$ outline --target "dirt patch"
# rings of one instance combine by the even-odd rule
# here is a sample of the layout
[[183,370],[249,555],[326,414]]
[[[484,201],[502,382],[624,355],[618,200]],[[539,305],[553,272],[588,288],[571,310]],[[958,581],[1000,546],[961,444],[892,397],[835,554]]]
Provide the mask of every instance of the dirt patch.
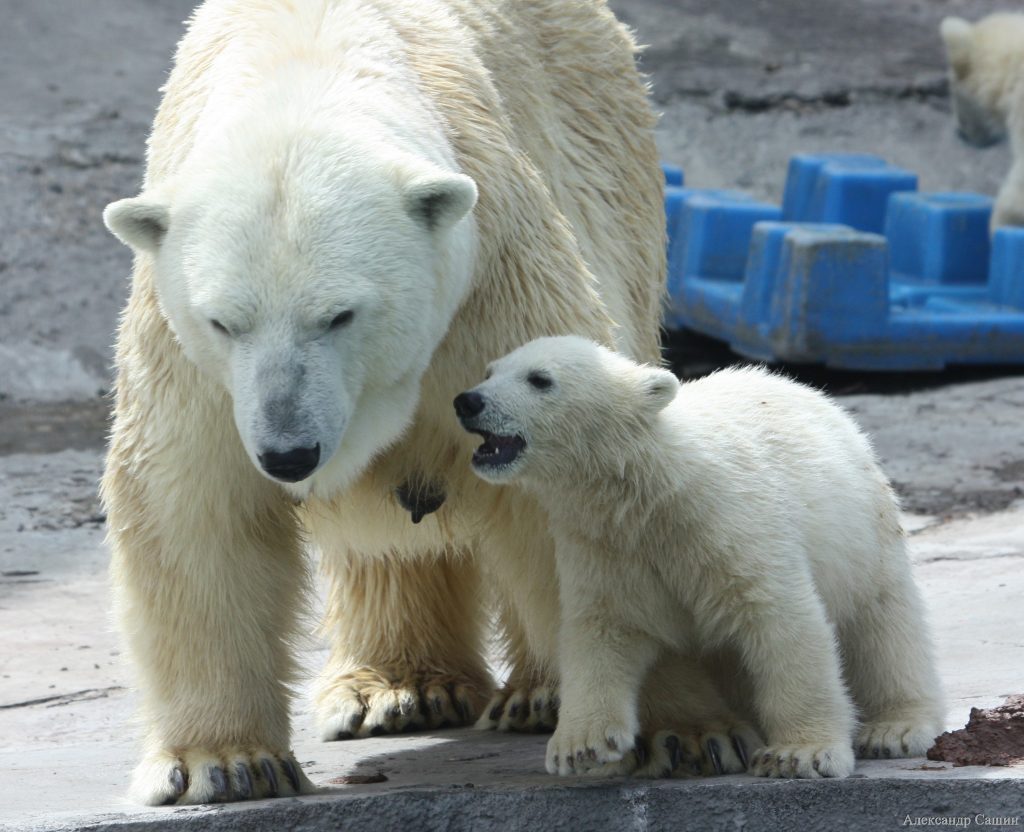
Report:
[[952,762],[954,766],[979,765],[1007,766],[1024,763],[1024,694],[1007,697],[1002,706],[991,709],[972,708],[966,728],[942,734],[927,753],[928,760]]
[[999,479],[1004,482],[1011,482],[1024,483],[1024,460],[1014,460],[1003,464],[992,469],[993,474]]

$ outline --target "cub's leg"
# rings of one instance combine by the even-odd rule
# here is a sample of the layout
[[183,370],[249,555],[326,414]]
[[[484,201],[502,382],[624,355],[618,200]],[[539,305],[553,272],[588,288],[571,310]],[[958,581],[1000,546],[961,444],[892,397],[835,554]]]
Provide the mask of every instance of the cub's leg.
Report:
[[857,756],[869,758],[922,756],[943,729],[944,709],[940,684],[938,680],[922,602],[910,571],[902,540],[894,544],[889,560],[894,566],[890,577],[873,602],[860,609],[856,618],[840,625],[839,634],[847,681],[860,712],[861,725],[854,744]]
[[[290,648],[306,576],[294,518],[281,490],[258,474],[241,449],[227,398],[175,356],[178,350],[168,336],[156,341],[157,357],[139,374],[140,355],[123,356],[115,421],[102,490],[108,511],[112,582],[122,633],[138,674],[147,739],[144,759],[133,774],[132,798],[148,804],[226,801],[314,791],[290,752],[289,687],[295,673]],[[150,389],[155,375],[160,389]]]
[[324,546],[324,569],[331,583],[324,628],[331,643],[331,655],[317,685],[316,704],[320,736],[326,741],[471,723],[481,711],[492,685],[483,661],[477,571],[470,557],[452,559],[444,555],[415,560],[384,556],[372,560],[333,552]]
[[628,617],[628,611],[644,599],[627,594],[644,595],[641,588],[624,586],[611,575],[601,575],[601,554],[596,555],[564,540],[557,543],[557,563],[561,600],[561,620],[558,654],[561,700],[557,728],[547,747],[546,767],[549,773],[565,775],[617,762],[634,749],[640,729],[638,709],[641,684],[663,648],[646,630]]
[[562,699],[557,727],[547,747],[546,767],[549,773],[564,775],[587,770],[619,761],[635,748],[640,728],[637,705],[642,680],[657,657],[660,647],[650,636],[602,612],[583,614],[576,610],[566,609],[561,642],[563,652],[560,659]]
[[744,598],[722,608],[721,620],[740,650],[744,664],[750,674],[756,712],[769,745],[758,750],[751,761],[751,773],[762,776],[814,778],[848,776],[853,770],[852,736],[855,722],[852,704],[842,683],[839,655],[833,631],[809,574],[792,578],[797,583],[788,585],[785,592],[772,592],[766,584],[757,588],[758,598]]

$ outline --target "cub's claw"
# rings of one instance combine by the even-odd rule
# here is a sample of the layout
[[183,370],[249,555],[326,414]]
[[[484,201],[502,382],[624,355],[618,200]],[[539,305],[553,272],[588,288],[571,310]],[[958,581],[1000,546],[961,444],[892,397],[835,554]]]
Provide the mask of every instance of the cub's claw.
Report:
[[852,773],[854,768],[854,759],[852,747],[847,746],[845,742],[837,742],[834,746],[824,743],[820,745],[788,745],[769,747],[761,749],[750,769],[751,774],[764,777],[801,778],[814,779],[822,777],[845,777]]

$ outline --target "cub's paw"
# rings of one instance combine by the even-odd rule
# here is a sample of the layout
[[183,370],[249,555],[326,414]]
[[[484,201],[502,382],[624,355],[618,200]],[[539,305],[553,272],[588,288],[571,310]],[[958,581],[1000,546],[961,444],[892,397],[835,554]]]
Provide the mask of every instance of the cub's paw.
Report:
[[847,777],[854,771],[854,758],[851,746],[837,745],[782,745],[763,747],[757,750],[748,772],[756,776],[786,778],[801,778],[812,779],[826,777]]
[[563,776],[576,773],[584,773],[592,769],[621,761],[626,754],[634,750],[637,740],[634,726],[613,720],[597,719],[559,725],[547,746],[546,765],[548,773]]
[[892,758],[923,756],[933,743],[935,738],[941,731],[941,727],[927,722],[899,720],[878,720],[867,723],[861,727],[854,744],[858,758],[867,759]]
[[321,737],[325,741],[340,740],[471,724],[483,703],[484,696],[481,685],[469,679],[446,675],[416,674],[401,678],[369,669],[360,669],[331,679],[321,686],[317,696],[317,719]]
[[133,773],[130,794],[133,800],[147,805],[196,804],[245,800],[314,793],[317,789],[304,774],[291,752],[276,754],[266,749],[188,749],[180,753],[156,752],[146,757]]
[[544,685],[528,686],[517,686],[509,685],[496,692],[484,709],[482,714],[475,726],[478,730],[495,730],[511,732],[549,732],[554,730],[558,722],[559,697],[557,687]]

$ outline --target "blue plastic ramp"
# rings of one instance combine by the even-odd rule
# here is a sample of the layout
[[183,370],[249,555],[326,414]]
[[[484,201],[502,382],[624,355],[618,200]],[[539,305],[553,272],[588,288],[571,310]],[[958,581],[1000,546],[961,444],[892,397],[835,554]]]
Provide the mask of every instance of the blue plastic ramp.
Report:
[[918,193],[916,175],[863,154],[797,155],[790,162],[782,207],[760,202],[741,192],[683,188],[681,170],[666,182],[666,208],[669,236],[669,306],[665,319],[669,328],[688,328],[725,341],[740,354],[767,361],[820,363],[839,368],[879,370],[940,369],[951,363],[1024,363],[1024,229],[999,229],[991,240],[987,229],[993,202],[985,196],[966,193]]

